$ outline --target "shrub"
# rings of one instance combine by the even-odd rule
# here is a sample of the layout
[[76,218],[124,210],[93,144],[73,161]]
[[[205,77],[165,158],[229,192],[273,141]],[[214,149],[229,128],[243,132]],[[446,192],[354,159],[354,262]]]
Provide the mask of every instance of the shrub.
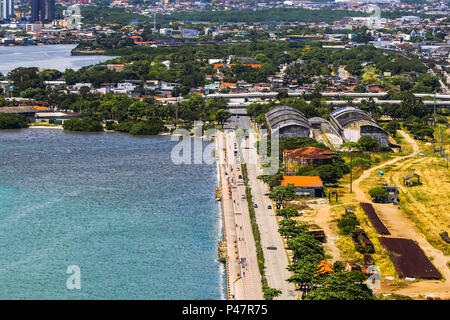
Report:
[[28,127],[27,119],[20,115],[12,114],[0,114],[0,129],[13,129],[24,128]]
[[115,122],[113,121],[106,121],[106,124],[105,125],[107,130],[114,130],[114,126]]
[[63,123],[63,127],[65,130],[83,132],[98,132],[103,131],[103,127],[101,123],[101,122],[94,120],[93,119],[88,117],[89,118],[77,119],[73,119],[67,120]]
[[140,121],[142,122],[135,123],[131,128],[129,132],[132,135],[156,135],[163,131],[164,130],[164,126],[162,122],[163,121]]
[[378,144],[376,140],[373,137],[369,136],[362,136],[358,141],[359,147],[360,145],[361,150],[368,151],[372,151],[378,148]]
[[120,132],[124,132],[128,133],[131,129],[134,124],[137,122],[129,120],[128,120],[126,121],[121,121],[118,123],[114,123],[113,125],[113,129]]
[[362,157],[357,157],[353,159],[352,159],[351,163],[352,167],[359,167],[362,169],[367,169],[372,165],[372,161],[370,159],[360,158]]
[[324,183],[337,183],[337,181],[341,178],[342,178],[343,174],[342,170],[338,167],[333,165],[322,165],[317,167],[317,171],[318,171],[320,177]]
[[369,193],[372,198],[375,202],[384,202],[387,200],[388,196],[388,194],[386,190],[381,186],[375,186],[369,190]]
[[339,219],[337,224],[339,228],[344,235],[348,235],[355,231],[357,226],[359,225],[359,221],[357,219],[356,215],[352,212],[347,212]]

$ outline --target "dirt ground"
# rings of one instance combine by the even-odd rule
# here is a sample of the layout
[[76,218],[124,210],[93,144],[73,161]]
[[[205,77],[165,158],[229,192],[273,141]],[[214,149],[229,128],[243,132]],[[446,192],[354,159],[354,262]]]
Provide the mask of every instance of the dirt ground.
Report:
[[[381,288],[380,293],[386,292],[393,292],[404,295],[413,296],[431,296],[443,298],[450,298],[450,270],[447,265],[450,260],[450,256],[446,255],[440,250],[433,247],[416,225],[403,210],[401,210],[396,206],[389,204],[373,204],[379,216],[391,233],[391,237],[400,237],[416,240],[427,256],[442,274],[445,279],[437,281],[435,280],[418,280],[405,286],[394,287],[386,283]],[[395,159],[366,171],[354,182],[355,200],[362,202],[365,201],[370,201],[369,197],[360,186],[361,182],[369,177],[373,172],[377,172],[384,167],[395,165],[403,166],[414,162],[414,158],[420,150],[416,142],[404,132],[400,130],[400,134],[413,146],[414,151],[411,155]],[[442,190],[447,198],[448,192],[443,191],[440,183],[435,180],[434,187],[437,191]],[[416,210],[425,209],[420,207],[420,201],[416,201]],[[398,183],[399,175],[392,177],[393,181]],[[430,216],[422,218],[427,221],[434,218]],[[444,217],[442,221],[446,221]]]

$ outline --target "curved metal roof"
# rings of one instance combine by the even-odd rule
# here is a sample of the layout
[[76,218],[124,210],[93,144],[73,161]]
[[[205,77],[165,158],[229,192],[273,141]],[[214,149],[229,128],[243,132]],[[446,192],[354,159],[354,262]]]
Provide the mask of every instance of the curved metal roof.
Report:
[[272,114],[279,112],[286,111],[291,111],[302,114],[301,113],[300,111],[292,107],[287,106],[285,105],[281,105],[283,106],[278,106],[268,111],[266,114],[269,118]]
[[279,127],[284,127],[290,125],[296,125],[304,127],[310,129],[311,125],[305,116],[298,110],[294,108],[287,106],[280,106],[273,109],[266,113],[266,115],[272,129],[275,129]]
[[314,117],[307,120],[311,123],[309,124],[318,124],[325,123],[329,122],[325,119],[320,117]]
[[342,127],[344,127],[349,124],[355,122],[363,121],[368,123],[374,126],[380,127],[369,115],[360,109],[352,107],[346,107],[338,109],[332,112],[331,115]]

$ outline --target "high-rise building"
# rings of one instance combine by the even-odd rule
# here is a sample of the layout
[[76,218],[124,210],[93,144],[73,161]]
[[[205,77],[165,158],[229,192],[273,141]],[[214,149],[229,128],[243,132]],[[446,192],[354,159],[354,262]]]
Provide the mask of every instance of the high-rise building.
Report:
[[56,4],[55,0],[32,0],[31,3],[31,22],[35,22],[39,21],[45,23],[55,20],[56,10]]
[[0,0],[0,15],[1,19],[7,19],[14,16],[14,0]]

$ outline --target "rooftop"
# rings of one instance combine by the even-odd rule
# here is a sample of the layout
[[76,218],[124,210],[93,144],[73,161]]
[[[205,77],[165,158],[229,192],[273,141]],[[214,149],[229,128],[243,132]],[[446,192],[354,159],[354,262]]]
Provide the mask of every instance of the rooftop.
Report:
[[292,185],[295,187],[323,187],[323,185],[322,181],[319,176],[283,176],[283,181],[282,179],[281,185],[284,186]]
[[307,147],[305,148],[300,148],[293,150],[284,150],[284,152],[288,158],[292,158],[313,159],[329,159],[336,153],[333,151],[319,148],[315,147]]

